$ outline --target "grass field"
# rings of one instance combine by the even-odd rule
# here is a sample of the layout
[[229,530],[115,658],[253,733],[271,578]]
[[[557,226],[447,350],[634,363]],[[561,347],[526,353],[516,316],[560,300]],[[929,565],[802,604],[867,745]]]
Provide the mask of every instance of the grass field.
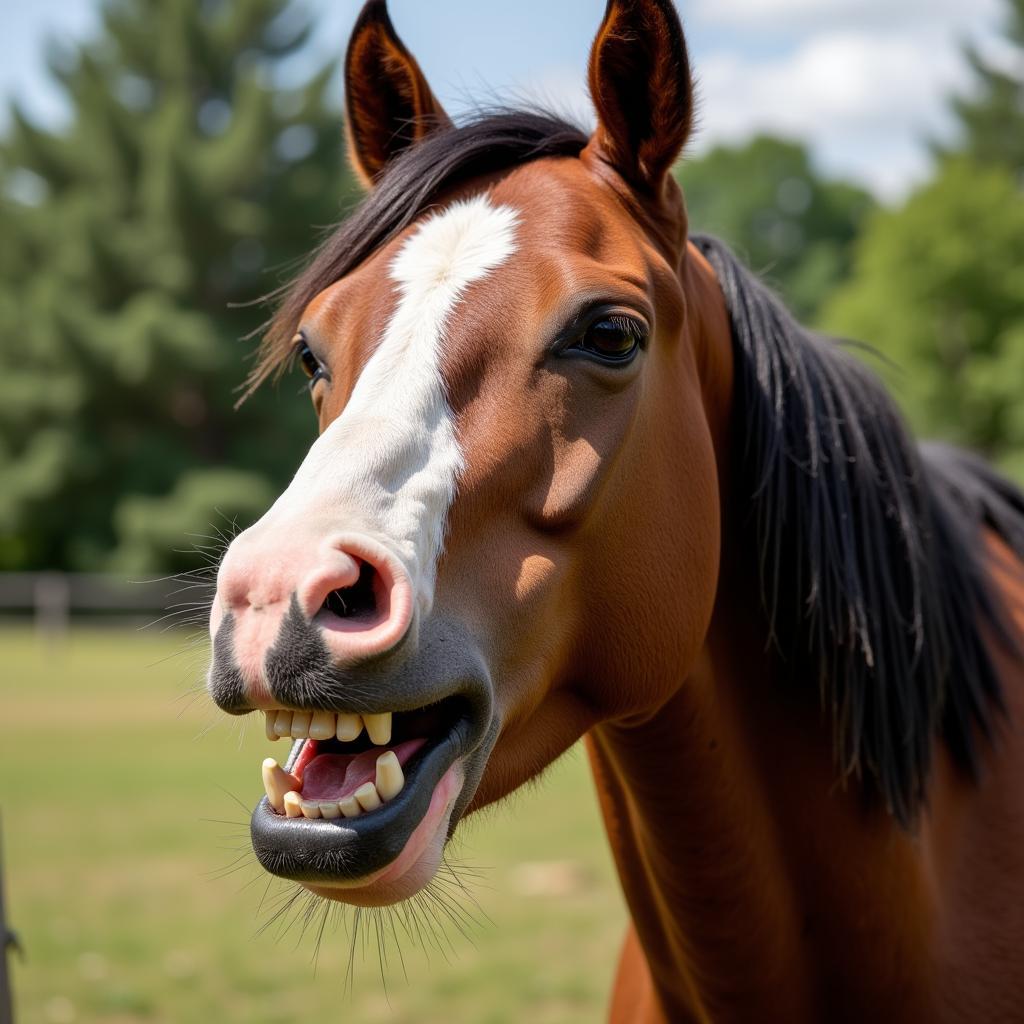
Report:
[[195,692],[203,654],[174,656],[183,640],[127,631],[75,631],[60,649],[49,650],[29,631],[0,631],[0,698],[8,726],[0,751],[0,808],[3,818],[9,914],[28,956],[12,964],[18,1022],[75,1022],[290,1022],[308,1021],[568,1024],[601,1020],[625,917],[599,822],[582,751],[575,750],[551,770],[541,784],[461,827],[454,860],[468,868],[478,909],[462,900],[478,920],[468,939],[448,921],[448,955],[416,948],[398,927],[406,978],[392,938],[383,982],[373,925],[360,927],[350,988],[344,983],[350,943],[344,924],[326,929],[314,964],[318,920],[300,937],[299,920],[281,937],[282,920],[261,932],[286,888],[270,887],[247,849],[247,809],[259,797],[259,763],[270,748],[260,729],[232,723]]

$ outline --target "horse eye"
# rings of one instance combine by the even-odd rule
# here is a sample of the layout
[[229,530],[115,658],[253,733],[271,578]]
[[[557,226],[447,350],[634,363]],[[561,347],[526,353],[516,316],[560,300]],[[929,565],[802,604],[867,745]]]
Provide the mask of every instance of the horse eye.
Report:
[[303,372],[309,380],[311,386],[325,374],[323,368],[305,341],[300,338],[296,343],[297,358]]
[[604,361],[622,364],[631,361],[638,351],[645,336],[644,328],[633,318],[622,316],[612,316],[600,319],[589,325],[578,343],[577,347],[598,357]]

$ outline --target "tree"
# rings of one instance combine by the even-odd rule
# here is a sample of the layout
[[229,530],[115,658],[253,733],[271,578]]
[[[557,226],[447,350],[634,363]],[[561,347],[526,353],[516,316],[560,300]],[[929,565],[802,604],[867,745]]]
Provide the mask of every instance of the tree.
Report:
[[1007,46],[1001,57],[988,56],[976,46],[967,46],[965,54],[975,77],[975,86],[969,94],[954,98],[951,104],[961,132],[953,152],[966,153],[979,162],[1002,164],[1018,175],[1024,174],[1024,0],[1008,0],[1009,9],[1005,32]]
[[829,331],[867,341],[895,366],[881,368],[917,429],[968,446],[997,461],[1017,479],[1024,478],[1024,193],[1009,170],[960,158],[946,161],[935,180],[918,190],[901,210],[879,212],[873,217],[857,247],[853,278],[827,306],[822,319]]
[[14,108],[10,133],[0,146],[0,232],[0,476],[0,568],[167,568],[183,561],[172,549],[188,545],[188,532],[207,534],[220,519],[250,518],[264,509],[294,468],[315,432],[309,406],[286,383],[278,393],[268,389],[234,412],[248,349],[238,339],[258,327],[267,309],[245,306],[279,283],[285,267],[312,247],[316,226],[336,221],[353,184],[343,162],[340,117],[328,99],[332,67],[321,68],[294,88],[275,84],[312,31],[310,20],[286,0],[108,0],[99,37],[72,53],[54,54],[50,66],[67,94],[72,116],[65,128],[48,131]]
[[761,135],[740,147],[717,146],[701,158],[682,163],[677,173],[686,197],[691,230],[714,233],[733,246],[742,258],[780,292],[798,316],[811,320],[826,296],[849,272],[853,239],[873,205],[870,195],[861,189],[845,182],[824,180],[814,170],[804,145]]

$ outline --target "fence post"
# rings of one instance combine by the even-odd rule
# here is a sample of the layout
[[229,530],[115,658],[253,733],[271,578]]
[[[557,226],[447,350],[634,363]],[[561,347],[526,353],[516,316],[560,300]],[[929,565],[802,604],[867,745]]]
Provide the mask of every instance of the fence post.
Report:
[[66,576],[60,573],[41,573],[36,580],[34,588],[34,600],[35,622],[39,636],[51,644],[64,639],[68,628],[70,604],[70,584]]
[[0,1024],[13,1024],[13,1000],[8,968],[8,951],[21,949],[17,937],[8,927],[5,914],[2,838],[2,822],[0,822]]

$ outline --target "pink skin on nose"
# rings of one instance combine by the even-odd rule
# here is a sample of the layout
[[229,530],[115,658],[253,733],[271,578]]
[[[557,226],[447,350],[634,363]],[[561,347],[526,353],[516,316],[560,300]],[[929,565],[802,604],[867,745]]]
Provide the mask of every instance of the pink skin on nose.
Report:
[[[229,548],[219,571],[217,595],[211,610],[210,629],[213,636],[229,611],[234,618],[233,645],[235,658],[257,707],[274,707],[274,699],[265,686],[264,659],[275,642],[294,595],[304,616],[318,626],[334,664],[348,664],[388,651],[405,636],[413,615],[413,594],[410,579],[400,560],[378,541],[356,534],[338,535],[317,545],[305,537],[263,536],[248,539],[243,533]],[[350,618],[340,617],[324,605],[329,595],[356,585],[363,564],[373,567],[371,584],[374,607]]]

